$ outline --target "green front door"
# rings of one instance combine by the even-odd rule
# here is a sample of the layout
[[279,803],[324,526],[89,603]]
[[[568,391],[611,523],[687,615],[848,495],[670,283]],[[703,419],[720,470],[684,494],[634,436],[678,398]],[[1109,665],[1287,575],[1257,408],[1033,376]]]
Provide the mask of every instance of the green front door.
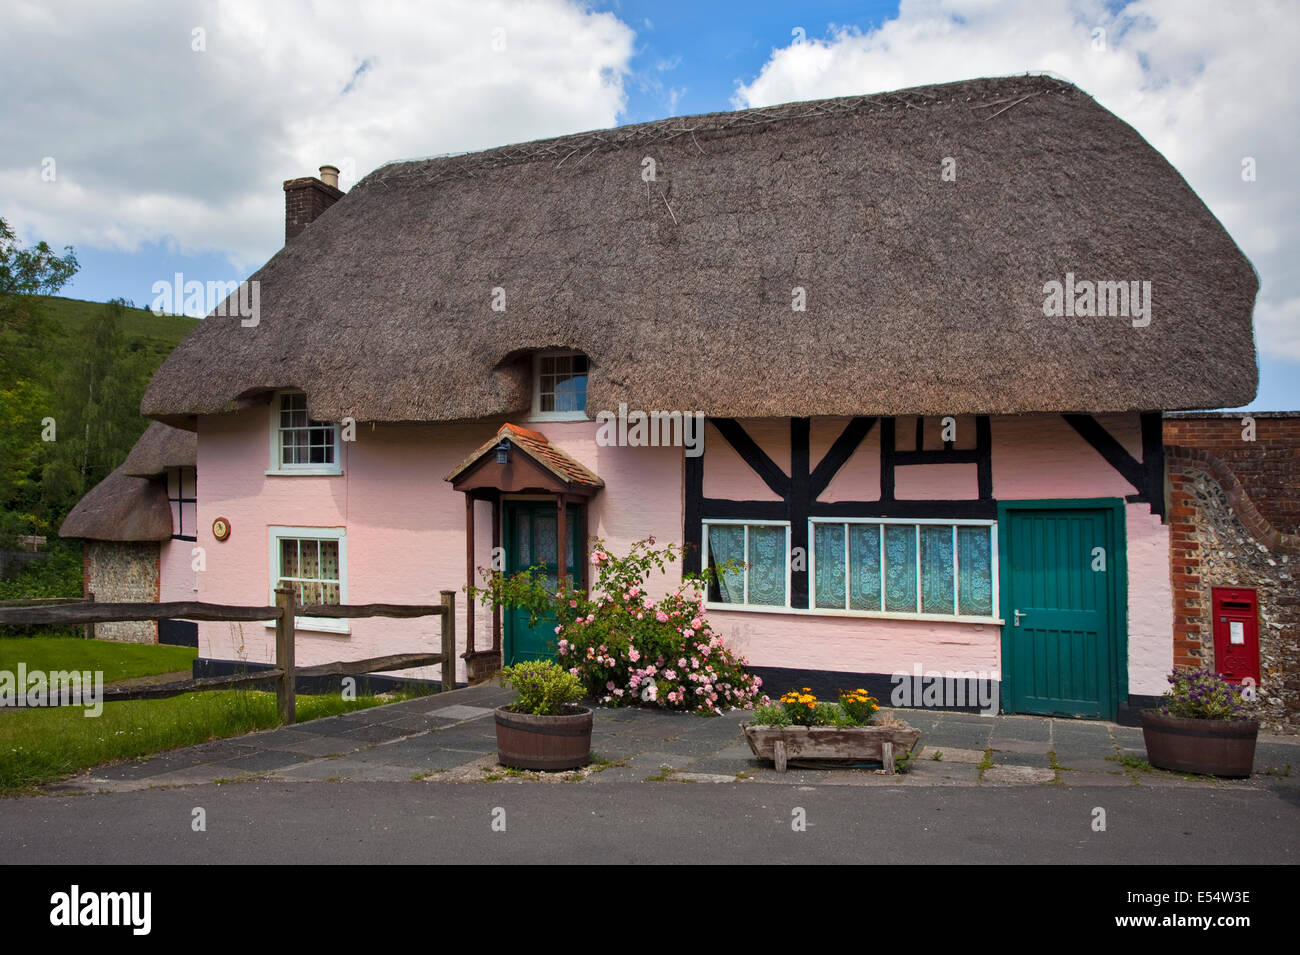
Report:
[[[554,502],[524,501],[505,501],[504,506],[504,531],[506,539],[506,571],[507,575],[536,566],[543,567],[550,589],[558,587],[558,555],[557,551],[558,507]],[[504,661],[506,665],[532,659],[555,659],[558,640],[555,633],[556,619],[548,614],[531,627],[527,611],[507,609],[503,612],[504,634]],[[579,573],[577,540],[580,513],[578,506],[566,506],[567,563],[570,577],[576,579]]]
[[1002,584],[1004,708],[1010,712],[1115,719],[1117,698],[1126,682],[1121,675],[1125,565],[1121,502],[1099,502],[1085,507],[1083,502],[1026,502],[1000,505],[1000,537],[1003,543]]

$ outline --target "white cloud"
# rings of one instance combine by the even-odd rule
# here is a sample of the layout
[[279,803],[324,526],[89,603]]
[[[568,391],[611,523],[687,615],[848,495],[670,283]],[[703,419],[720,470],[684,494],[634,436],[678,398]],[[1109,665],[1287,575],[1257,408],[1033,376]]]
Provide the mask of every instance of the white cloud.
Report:
[[[774,50],[754,81],[738,86],[732,102],[737,108],[894,89],[977,77],[1048,71],[1075,83],[1139,131],[1182,174],[1229,231],[1262,276],[1255,326],[1261,352],[1300,362],[1300,276],[1293,267],[1294,251],[1300,243],[1300,191],[1295,187],[1290,160],[1300,152],[1300,124],[1295,123],[1295,90],[1300,89],[1300,7],[1286,2],[1216,4],[1203,0],[1139,0],[1114,11],[1093,0],[924,0],[901,2],[899,16],[866,33],[832,27],[825,38],[812,38]],[[1242,158],[1255,158],[1257,181],[1242,180]],[[1094,50],[1094,30],[1104,29],[1105,50]]]
[[[444,0],[436,6],[405,0],[371,0],[355,7],[298,0],[116,4],[19,0],[0,9],[0,129],[0,194],[5,218],[25,239],[132,251],[147,241],[168,241],[187,254],[211,250],[227,253],[236,269],[256,267],[279,248],[283,239],[283,180],[312,173],[326,162],[361,175],[390,160],[478,149],[615,124],[626,103],[623,84],[633,52],[633,32],[610,13],[594,13],[569,0]],[[43,157],[57,161],[54,182],[40,177]],[[202,51],[196,51],[194,29],[202,29]]]

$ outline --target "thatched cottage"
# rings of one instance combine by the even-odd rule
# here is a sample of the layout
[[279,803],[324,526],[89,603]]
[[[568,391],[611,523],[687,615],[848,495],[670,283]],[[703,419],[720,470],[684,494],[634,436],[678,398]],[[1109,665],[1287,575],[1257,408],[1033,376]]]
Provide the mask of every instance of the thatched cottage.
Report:
[[[141,403],[144,415],[197,435],[197,538],[206,568],[184,579],[206,601],[264,605],[281,579],[314,601],[431,603],[502,551],[507,568],[566,560],[580,574],[590,535],[618,550],[648,535],[693,545],[686,567],[735,556],[748,565],[711,594],[714,621],[775,689],[802,682],[889,688],[894,674],[976,673],[997,682],[1005,711],[1112,717],[1161,690],[1173,659],[1169,528],[1165,522],[1161,411],[1242,405],[1257,389],[1251,314],[1259,281],[1248,261],[1178,172],[1132,129],[1074,86],[1045,76],[1020,76],[668,120],[378,168],[345,195],[323,178],[287,182],[287,245],[258,272],[260,316],[210,316],[166,360]],[[437,633],[433,621],[301,620],[297,655],[303,664],[427,648]],[[458,627],[472,671],[548,650],[548,631],[464,607]],[[270,661],[271,629],[199,623],[200,656],[213,671],[234,660]],[[653,445],[638,421],[677,428]]]

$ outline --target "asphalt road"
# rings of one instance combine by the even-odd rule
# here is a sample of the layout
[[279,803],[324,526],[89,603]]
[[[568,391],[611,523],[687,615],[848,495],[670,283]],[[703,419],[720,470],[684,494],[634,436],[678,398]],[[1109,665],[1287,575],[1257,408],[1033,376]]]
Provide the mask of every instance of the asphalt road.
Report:
[[[1300,788],[1246,789],[1120,787],[812,787],[760,784],[609,783],[601,786],[507,781],[496,783],[235,783],[113,794],[0,800],[0,856],[8,863],[635,863],[958,863],[1300,863]],[[206,831],[194,831],[195,808],[202,808]],[[1098,809],[1104,810],[1105,831],[1093,831]]]

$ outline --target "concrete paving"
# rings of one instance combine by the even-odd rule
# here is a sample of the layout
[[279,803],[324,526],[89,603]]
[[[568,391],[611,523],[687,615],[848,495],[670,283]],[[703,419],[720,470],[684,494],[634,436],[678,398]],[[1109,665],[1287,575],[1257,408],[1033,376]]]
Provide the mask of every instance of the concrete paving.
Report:
[[922,733],[905,773],[891,775],[872,765],[846,768],[792,768],[784,775],[751,754],[741,728],[751,715],[743,710],[712,718],[642,709],[595,708],[592,766],[569,773],[524,773],[497,765],[493,709],[514,699],[512,690],[483,685],[171,751],[148,759],[102,766],[45,788],[48,793],[126,792],[237,781],[304,782],[515,782],[530,781],[592,783],[669,782],[904,787],[1108,786],[1294,790],[1300,786],[1300,738],[1260,737],[1253,778],[1242,780],[1220,780],[1159,771],[1147,767],[1140,730],[1109,723],[1019,716],[983,716],[920,710],[893,711]]

